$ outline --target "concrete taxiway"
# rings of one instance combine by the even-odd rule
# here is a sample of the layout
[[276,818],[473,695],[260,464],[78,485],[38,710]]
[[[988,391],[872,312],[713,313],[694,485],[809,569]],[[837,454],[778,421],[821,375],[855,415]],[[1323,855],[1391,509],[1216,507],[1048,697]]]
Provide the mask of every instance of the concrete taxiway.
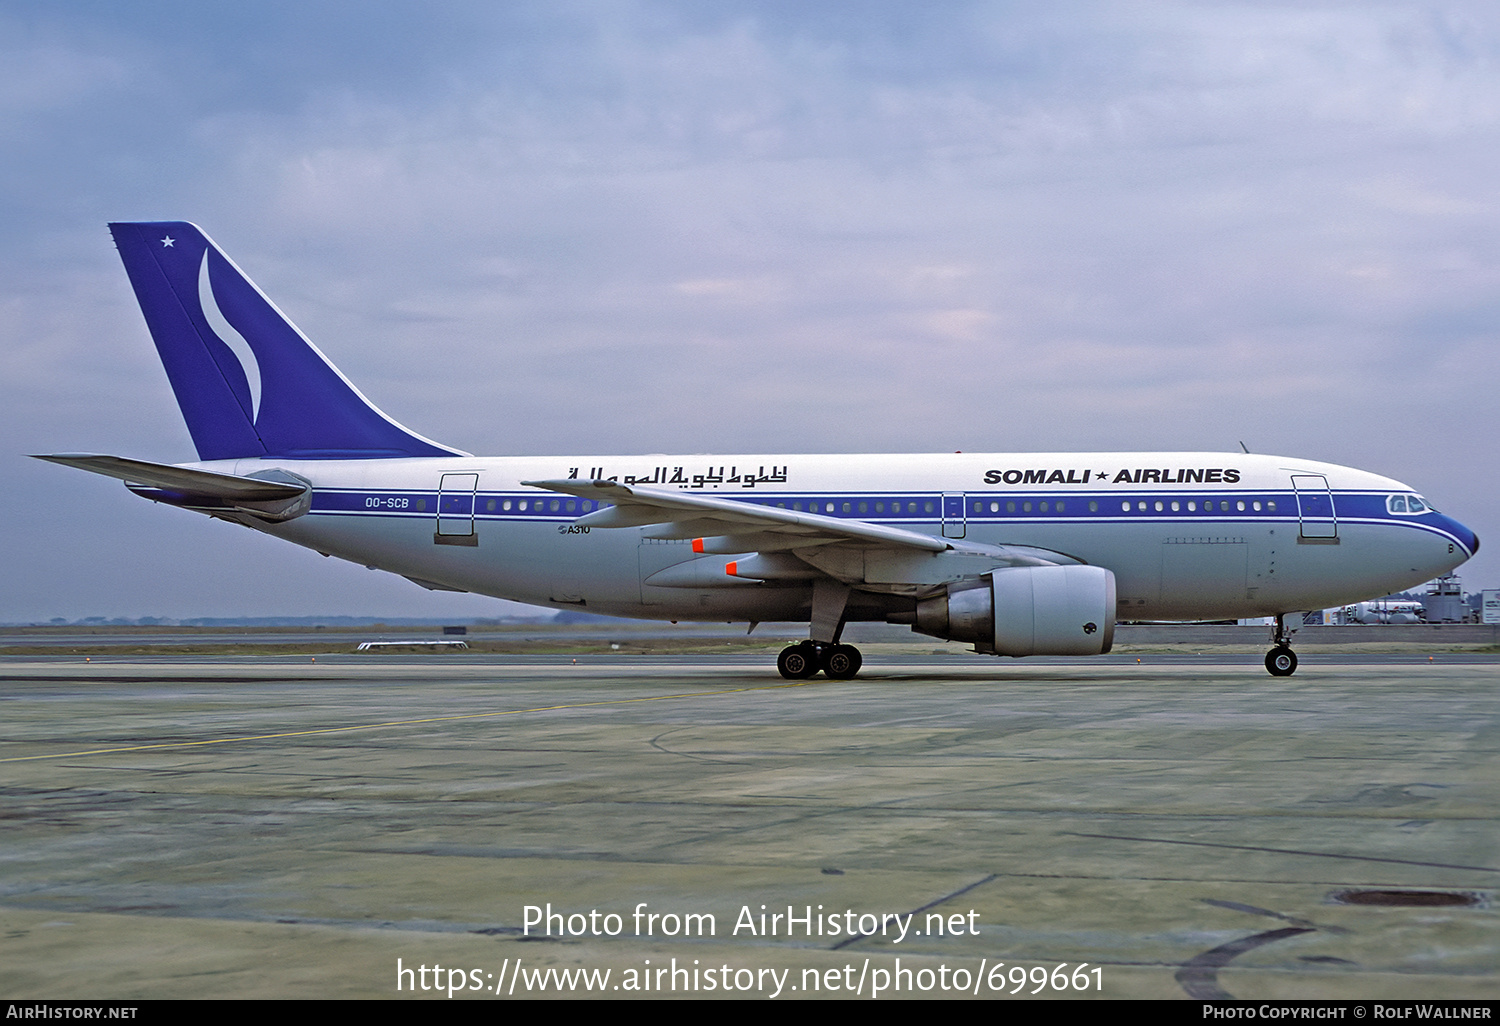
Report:
[[[1007,661],[954,657],[873,658],[856,681],[786,684],[761,657],[384,657],[0,661],[0,858],[0,992],[10,998],[413,997],[540,995],[535,970],[610,970],[593,993],[712,996],[870,995],[885,973],[886,996],[969,993],[1030,992],[1069,997],[1494,998],[1500,995],[1500,696],[1500,663],[1305,658],[1295,678],[1277,679],[1243,660]],[[567,918],[525,929],[529,905]]]

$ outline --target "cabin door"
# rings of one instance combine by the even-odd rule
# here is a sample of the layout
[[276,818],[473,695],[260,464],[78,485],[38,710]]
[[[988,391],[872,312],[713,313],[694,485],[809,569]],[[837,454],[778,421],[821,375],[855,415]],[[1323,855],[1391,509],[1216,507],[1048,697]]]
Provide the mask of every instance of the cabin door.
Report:
[[1292,474],[1291,478],[1297,499],[1302,539],[1317,540],[1336,540],[1338,536],[1336,514],[1333,498],[1326,478],[1322,475],[1302,475]]
[[474,523],[474,508],[478,477],[478,473],[448,473],[441,476],[434,540],[436,544],[465,545],[477,545]]
[[965,537],[966,529],[965,493],[942,493],[942,533],[944,537],[960,539]]

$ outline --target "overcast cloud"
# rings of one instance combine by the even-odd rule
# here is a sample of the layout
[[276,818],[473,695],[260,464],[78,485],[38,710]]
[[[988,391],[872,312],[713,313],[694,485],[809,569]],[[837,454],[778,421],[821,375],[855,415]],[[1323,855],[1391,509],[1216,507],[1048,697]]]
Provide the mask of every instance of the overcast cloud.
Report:
[[[979,451],[1251,448],[1357,466],[1405,480],[1488,539],[1497,537],[1492,441],[1500,291],[1500,15],[1492,4],[603,3],[219,5],[0,2],[0,360],[0,463],[13,486],[1,526],[7,571],[0,620],[129,615],[488,615],[495,601],[437,594],[191,514],[145,504],[109,481],[24,459],[23,452],[96,451],[175,462],[195,456],[103,224],[120,218],[197,221],[376,403],[420,433],[477,453]],[[1463,571],[1468,588],[1500,585],[1493,544]]]

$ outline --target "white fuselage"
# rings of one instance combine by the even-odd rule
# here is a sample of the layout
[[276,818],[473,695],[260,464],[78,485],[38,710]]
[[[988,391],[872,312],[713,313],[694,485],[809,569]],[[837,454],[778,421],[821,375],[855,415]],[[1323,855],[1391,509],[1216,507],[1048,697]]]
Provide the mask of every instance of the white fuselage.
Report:
[[[645,582],[661,570],[702,557],[688,537],[665,537],[644,527],[590,528],[574,523],[598,506],[585,499],[520,484],[523,480],[604,479],[820,514],[996,546],[1034,546],[1106,568],[1116,576],[1119,618],[1134,620],[1218,619],[1266,615],[1345,604],[1403,589],[1444,573],[1470,557],[1478,542],[1462,525],[1437,512],[1391,513],[1387,499],[1413,490],[1390,478],[1331,464],[1273,456],[1213,453],[502,457],[344,460],[231,460],[191,465],[243,477],[278,468],[312,482],[311,512],[282,524],[243,521],[294,543],[436,586],[554,607],[639,618],[755,621],[806,619],[812,587],[802,581],[744,583],[710,568],[700,587],[659,587]],[[853,604],[850,619],[880,615]]]

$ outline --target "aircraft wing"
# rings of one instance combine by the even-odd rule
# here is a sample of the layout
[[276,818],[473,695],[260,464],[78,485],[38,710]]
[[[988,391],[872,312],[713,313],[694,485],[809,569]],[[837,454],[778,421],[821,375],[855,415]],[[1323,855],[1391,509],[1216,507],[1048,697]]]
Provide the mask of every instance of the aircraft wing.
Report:
[[768,532],[786,536],[786,541],[812,545],[835,541],[858,540],[939,552],[952,548],[950,541],[898,528],[708,496],[688,494],[603,481],[552,480],[520,482],[525,485],[606,501],[614,505],[579,518],[578,525],[593,527],[621,527],[676,523],[695,529],[686,534],[736,534],[750,532]]
[[661,525],[651,536],[667,538],[693,538],[704,545],[695,551],[727,553],[805,549],[842,543],[868,549],[952,554],[982,558],[994,566],[1051,565],[1080,562],[1071,556],[1027,546],[997,546],[933,536],[902,528],[724,498],[594,480],[521,481],[526,485],[614,504],[578,518],[578,526],[605,528]]

